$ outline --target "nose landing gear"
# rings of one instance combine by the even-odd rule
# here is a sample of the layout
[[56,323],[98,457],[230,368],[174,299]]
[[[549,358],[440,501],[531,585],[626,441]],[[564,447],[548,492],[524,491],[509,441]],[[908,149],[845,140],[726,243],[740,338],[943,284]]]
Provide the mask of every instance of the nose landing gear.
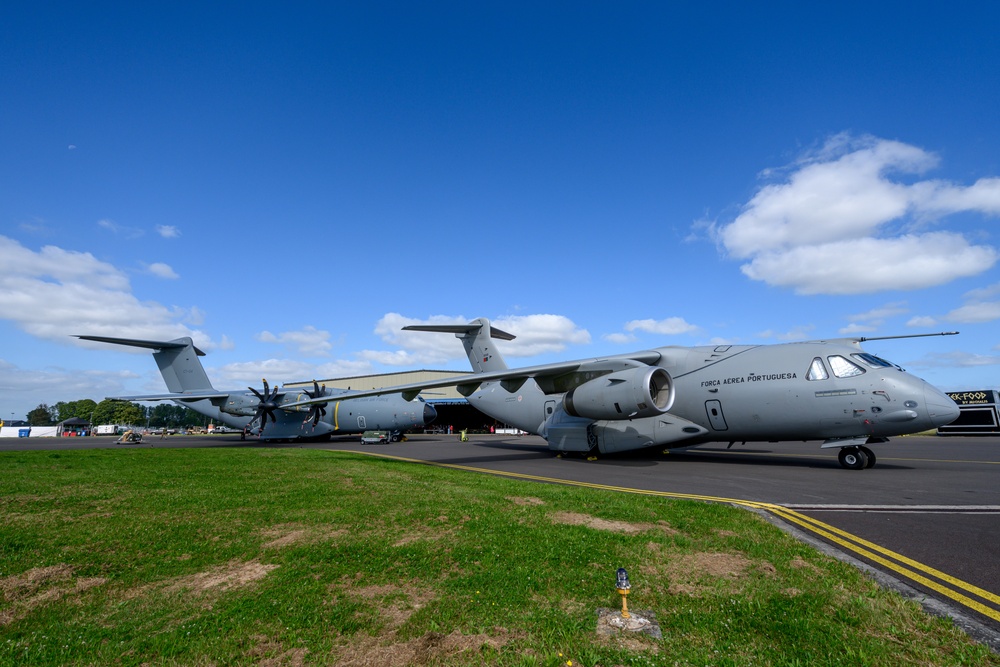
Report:
[[873,467],[876,462],[876,456],[873,451],[864,446],[852,446],[841,448],[838,454],[838,458],[841,465],[845,468],[855,470],[859,470]]

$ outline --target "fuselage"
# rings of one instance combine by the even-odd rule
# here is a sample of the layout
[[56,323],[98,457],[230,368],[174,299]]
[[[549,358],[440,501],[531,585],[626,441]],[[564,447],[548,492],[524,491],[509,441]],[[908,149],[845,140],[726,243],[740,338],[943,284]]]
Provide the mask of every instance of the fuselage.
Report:
[[[309,397],[304,391],[293,390],[282,393],[277,410],[273,410],[276,421],[269,420],[260,431],[260,438],[282,440],[302,438],[318,438],[359,433],[369,430],[405,431],[424,427],[437,417],[435,409],[421,399],[406,401],[398,394],[352,398],[349,390],[331,394],[318,420],[314,419],[309,407],[280,408],[282,405],[302,400]],[[221,409],[206,400],[195,403],[185,402],[180,404],[239,429],[250,426],[259,400],[253,392],[232,392]]]
[[[839,341],[757,346],[666,347],[655,350],[660,355],[656,364],[669,372],[673,385],[673,402],[663,415],[591,422],[588,428],[599,437],[603,429],[626,434],[639,446],[607,447],[611,450],[657,445],[681,447],[708,441],[791,440],[821,440],[883,437],[918,432],[946,424],[958,417],[958,409],[953,400],[923,380],[865,351],[858,345]],[[513,394],[496,383],[486,383],[469,398],[471,404],[490,416],[527,431],[547,435],[550,426],[562,416],[565,394],[544,394],[532,379]],[[688,428],[665,432],[665,414],[689,422]]]

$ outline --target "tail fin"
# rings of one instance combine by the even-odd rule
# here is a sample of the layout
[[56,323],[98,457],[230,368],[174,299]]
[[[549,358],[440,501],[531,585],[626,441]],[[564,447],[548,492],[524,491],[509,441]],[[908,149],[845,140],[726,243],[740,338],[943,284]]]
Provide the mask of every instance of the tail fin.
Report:
[[81,335],[76,337],[81,339],[134,347],[146,348],[154,350],[153,355],[169,392],[178,393],[203,390],[214,390],[210,381],[201,363],[197,357],[206,354],[193,345],[193,341],[189,336],[167,341],[157,341]]
[[495,348],[490,338],[494,338],[502,340],[513,340],[515,336],[491,326],[489,320],[485,318],[480,318],[466,325],[414,325],[403,327],[404,330],[454,333],[463,343],[471,365],[474,372],[481,372],[500,371],[508,368],[499,350]]

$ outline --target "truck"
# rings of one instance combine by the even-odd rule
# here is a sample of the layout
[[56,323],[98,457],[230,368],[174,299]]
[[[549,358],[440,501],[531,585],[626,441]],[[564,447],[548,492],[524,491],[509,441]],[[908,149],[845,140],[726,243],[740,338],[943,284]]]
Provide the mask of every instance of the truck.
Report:
[[94,428],[94,435],[119,435],[119,426],[114,424],[109,424],[107,425],[99,425]]

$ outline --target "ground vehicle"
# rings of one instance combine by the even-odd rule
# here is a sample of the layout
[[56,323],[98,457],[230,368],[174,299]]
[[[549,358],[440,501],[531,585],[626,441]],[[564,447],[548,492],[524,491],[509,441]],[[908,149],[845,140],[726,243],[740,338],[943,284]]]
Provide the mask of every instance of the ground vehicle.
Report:
[[361,438],[361,444],[384,444],[392,441],[392,437],[389,431],[374,430],[363,432]]
[[142,443],[142,435],[130,429],[121,434],[116,443],[128,444],[131,443]]
[[95,435],[117,435],[119,432],[119,426],[112,424],[108,424],[104,425],[99,425],[94,428]]

